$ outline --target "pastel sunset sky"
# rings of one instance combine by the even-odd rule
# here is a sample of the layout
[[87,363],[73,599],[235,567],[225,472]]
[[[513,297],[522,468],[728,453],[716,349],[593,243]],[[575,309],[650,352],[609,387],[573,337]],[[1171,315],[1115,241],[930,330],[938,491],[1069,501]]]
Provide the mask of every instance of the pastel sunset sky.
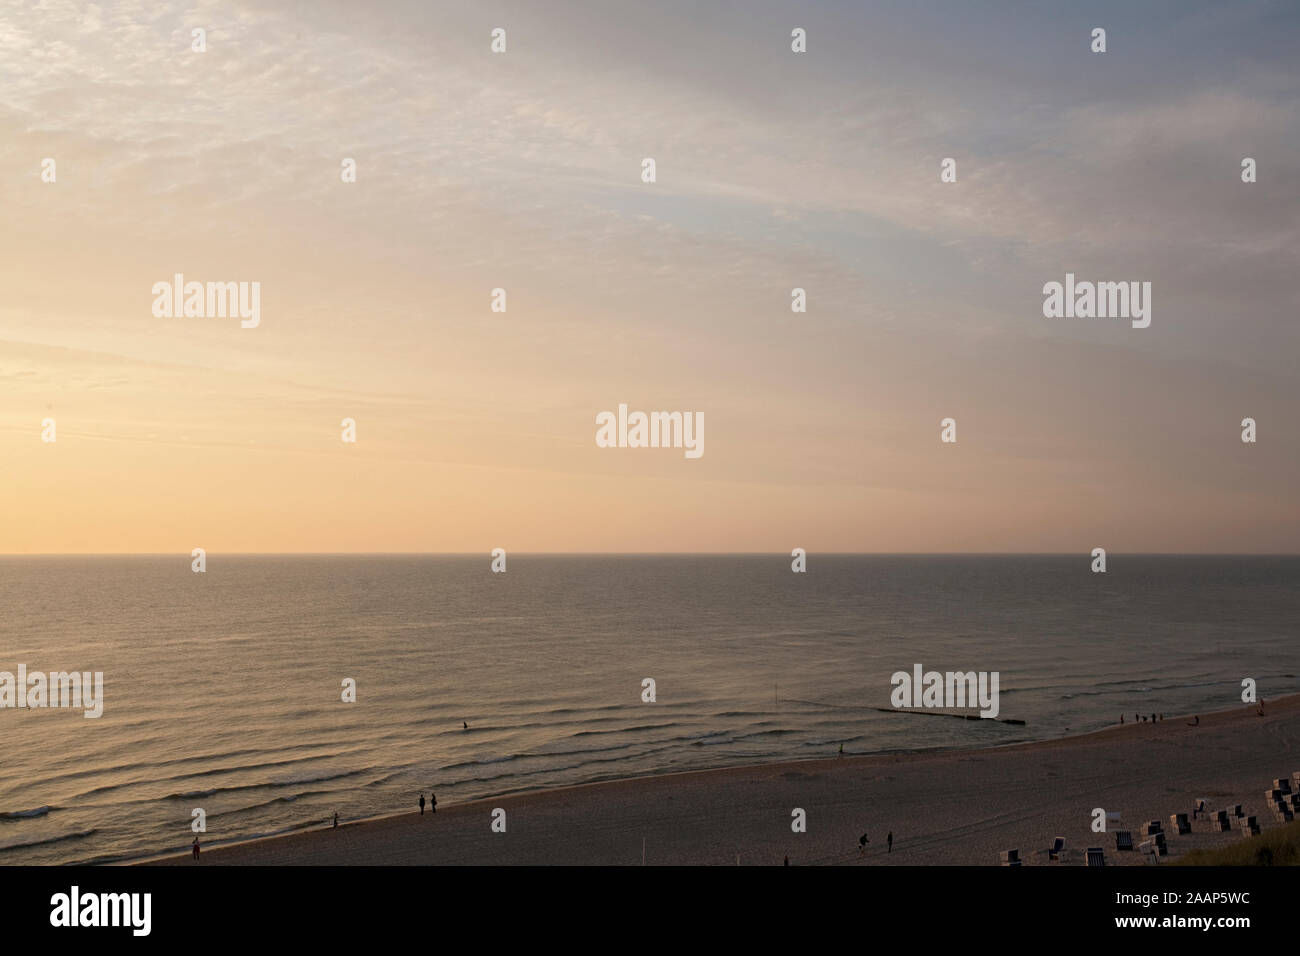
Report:
[[[708,3],[68,3],[0,5],[0,553],[209,552],[767,551],[1300,552],[1300,283],[1299,8],[1289,3]],[[618,407],[704,413],[706,454],[595,447],[595,415]],[[1070,272],[1080,279],[1152,282],[1152,323],[1043,317],[1043,285]],[[154,317],[152,286],[178,273],[191,280],[261,282],[261,326],[242,330],[238,319]],[[1258,160],[1258,183],[1241,182],[1242,157]],[[808,53],[790,52],[792,28],[807,29]],[[1107,29],[1108,52],[1090,53],[1090,31]],[[940,443],[942,418],[957,420],[957,444]],[[956,158],[958,182],[940,183],[942,158]],[[490,52],[492,28],[507,30],[507,53]],[[791,312],[792,288],[807,289],[808,312]],[[358,443],[341,442],[341,419],[356,419]],[[1258,421],[1258,443],[1239,440],[1246,416]],[[495,287],[507,289],[508,312],[489,311]],[[641,182],[642,158],[656,159],[657,183]],[[343,158],[357,160],[357,183],[341,182]],[[57,183],[41,182],[43,158],[57,161]],[[56,419],[57,442],[41,442],[42,419]],[[206,53],[191,51],[193,28],[206,29]]]

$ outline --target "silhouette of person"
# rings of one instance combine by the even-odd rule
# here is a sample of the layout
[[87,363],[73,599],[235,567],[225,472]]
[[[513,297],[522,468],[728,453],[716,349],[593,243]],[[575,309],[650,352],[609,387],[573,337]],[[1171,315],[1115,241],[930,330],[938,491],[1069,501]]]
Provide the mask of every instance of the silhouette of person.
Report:
[[430,797],[431,812],[436,813],[436,809],[437,803],[436,795],[431,790]]
[[1121,714],[1121,718],[1120,722],[1122,726],[1125,723],[1124,716],[1125,715]]
[[841,756],[844,752],[844,746],[842,742],[841,742],[839,746],[839,753]]
[[421,793],[418,801],[420,810],[420,814],[423,815],[426,803],[423,793]]
[[1156,720],[1156,714],[1152,713],[1150,719],[1153,724]]
[[192,853],[193,859],[198,860],[200,855],[200,844],[197,835],[192,842]]
[[889,831],[887,838],[887,853],[892,852],[892,846],[893,838],[892,831]]
[[463,721],[463,729],[467,730],[468,728],[467,722]]
[[333,816],[333,828],[338,828],[338,814],[336,811]]
[[861,835],[859,840],[860,854],[864,853],[866,847],[869,841],[868,837],[865,833]]
[[783,865],[787,867],[790,865],[788,855],[785,855]]

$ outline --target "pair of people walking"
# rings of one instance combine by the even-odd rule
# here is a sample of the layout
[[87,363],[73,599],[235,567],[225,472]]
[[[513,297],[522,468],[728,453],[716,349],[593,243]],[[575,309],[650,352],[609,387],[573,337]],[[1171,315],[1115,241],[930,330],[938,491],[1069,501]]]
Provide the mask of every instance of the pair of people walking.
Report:
[[[431,790],[430,795],[430,802],[431,812],[436,813],[437,800],[436,795]],[[423,793],[421,793],[418,802],[420,810],[420,814],[423,815],[426,805],[426,801]]]

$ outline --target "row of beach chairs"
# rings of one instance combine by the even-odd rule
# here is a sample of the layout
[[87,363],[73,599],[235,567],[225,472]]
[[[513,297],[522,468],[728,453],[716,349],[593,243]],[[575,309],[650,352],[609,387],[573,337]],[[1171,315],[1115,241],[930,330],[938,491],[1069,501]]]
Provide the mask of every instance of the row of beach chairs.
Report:
[[1293,774],[1296,786],[1292,787],[1292,782],[1286,778],[1275,778],[1270,789],[1266,790],[1264,794],[1266,802],[1276,821],[1282,823],[1292,822],[1296,813],[1300,813],[1300,770]]
[[[1300,771],[1295,771],[1290,778],[1275,778],[1264,796],[1277,822],[1291,822],[1300,811]],[[1233,818],[1238,821],[1237,828],[1244,838],[1260,835],[1260,827],[1256,816],[1247,816],[1241,804],[1215,811],[1212,817],[1203,800],[1198,800],[1193,817],[1204,814],[1214,832],[1231,832]],[[1166,833],[1160,819],[1146,823],[1145,834],[1148,838],[1137,845],[1137,849],[1156,863],[1168,853]],[[1181,836],[1193,832],[1188,813],[1176,813],[1169,816],[1171,833]],[[1126,830],[1115,831],[1116,852],[1130,852],[1134,850],[1133,832]],[[1104,847],[1088,847],[1084,860],[1087,866],[1105,866]],[[1058,836],[1046,851],[1050,862],[1059,862],[1065,850],[1065,839]],[[1001,865],[1006,866],[1021,866],[1018,848],[1001,852]]]

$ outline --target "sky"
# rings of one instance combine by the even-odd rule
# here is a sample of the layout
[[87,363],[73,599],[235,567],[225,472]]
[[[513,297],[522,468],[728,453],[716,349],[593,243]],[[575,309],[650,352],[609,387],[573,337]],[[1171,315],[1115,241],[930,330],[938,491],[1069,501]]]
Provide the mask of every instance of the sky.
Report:
[[[1300,9],[1289,3],[575,3],[0,3],[0,553],[255,552],[790,552],[1300,552],[1297,253],[1300,249]],[[1152,323],[1044,317],[1043,286],[1069,273],[1082,280],[1151,282]],[[706,451],[597,447],[596,416],[618,408],[703,413]],[[179,272],[188,280],[261,283],[260,325],[244,329],[236,317],[155,317],[153,286]],[[1241,182],[1242,158],[1256,159],[1258,182]],[[941,419],[956,420],[956,443],[940,441]],[[1257,442],[1240,441],[1244,417],[1257,420]],[[807,30],[807,53],[791,51],[793,28]],[[957,182],[939,181],[945,157],[956,159]],[[1107,52],[1091,52],[1093,28],[1106,29]],[[806,289],[807,312],[791,312],[793,288]],[[490,50],[492,29],[506,30],[506,52]],[[506,312],[490,310],[494,288],[507,290]],[[356,443],[341,441],[343,418],[356,421]],[[656,182],[642,182],[643,158],[655,159]]]

